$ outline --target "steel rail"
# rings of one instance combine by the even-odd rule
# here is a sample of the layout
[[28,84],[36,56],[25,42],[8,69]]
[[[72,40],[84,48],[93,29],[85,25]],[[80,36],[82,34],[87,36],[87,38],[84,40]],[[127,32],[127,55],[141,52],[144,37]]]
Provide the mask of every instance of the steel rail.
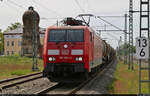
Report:
[[[6,81],[0,84],[0,90],[1,90],[11,87],[16,86],[16,85],[24,83],[38,79],[43,77],[42,74],[35,74],[33,75],[34,74],[30,75],[29,77],[29,74],[27,78],[26,76],[23,78],[24,77],[11,80],[8,80],[8,84]],[[36,75],[37,75],[37,76],[36,77]],[[23,80],[22,81],[22,79],[23,79]],[[16,81],[15,82],[15,80],[16,80]],[[4,84],[3,85],[3,83],[4,83]]]
[[27,75],[25,75],[13,78],[2,80],[1,79],[0,84],[11,81],[20,79],[32,76],[40,74],[42,74],[42,72],[36,72],[38,73],[34,73]]
[[35,93],[33,94],[45,94],[49,92],[54,90],[63,86],[63,84],[59,83],[57,83],[53,85],[46,88]]

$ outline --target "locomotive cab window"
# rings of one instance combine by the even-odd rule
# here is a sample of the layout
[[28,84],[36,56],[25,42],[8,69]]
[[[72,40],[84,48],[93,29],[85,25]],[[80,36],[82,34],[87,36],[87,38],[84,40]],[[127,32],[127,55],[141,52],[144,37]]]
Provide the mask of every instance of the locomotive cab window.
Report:
[[49,33],[48,38],[49,36],[48,40],[49,42],[54,41],[54,42],[57,41],[55,42],[60,41],[65,41],[66,37],[65,34],[66,36],[66,31],[64,30],[53,30],[49,31]]
[[68,36],[68,40],[66,41],[75,42],[83,42],[84,40],[84,34],[83,30],[67,30]]
[[66,29],[62,30],[64,29],[60,30],[56,29],[58,30],[50,30],[48,34],[48,42],[83,42],[84,40],[84,31],[80,29]]

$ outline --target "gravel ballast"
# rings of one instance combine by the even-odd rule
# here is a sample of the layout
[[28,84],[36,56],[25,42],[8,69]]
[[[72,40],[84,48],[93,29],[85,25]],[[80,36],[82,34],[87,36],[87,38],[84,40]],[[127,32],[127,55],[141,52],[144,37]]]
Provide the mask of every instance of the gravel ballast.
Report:
[[101,74],[99,75],[93,80],[83,88],[79,91],[78,90],[77,94],[109,94],[108,90],[108,86],[112,83],[112,81],[114,78],[114,73],[116,69],[117,61],[113,61],[115,62],[111,63],[111,67],[110,65],[108,69],[104,71],[102,75]]

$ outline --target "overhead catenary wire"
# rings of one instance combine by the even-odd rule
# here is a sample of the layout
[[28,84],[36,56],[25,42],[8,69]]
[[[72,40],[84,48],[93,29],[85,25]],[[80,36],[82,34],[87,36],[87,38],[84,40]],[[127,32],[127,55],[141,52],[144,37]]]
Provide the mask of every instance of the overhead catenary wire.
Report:
[[[84,9],[85,13],[88,13],[89,11],[90,6],[89,1],[90,0],[83,0],[85,1],[81,3],[85,4],[85,8]],[[80,0],[80,1],[81,1],[82,0]]]
[[87,9],[91,8],[90,7],[89,2],[90,1],[86,0],[87,4]]
[[40,4],[34,0],[34,3],[39,5],[41,8],[46,8],[44,9],[49,10],[47,11],[55,14],[59,16],[60,18],[61,16],[61,15],[55,11],[52,10],[48,8],[40,3]]
[[[39,9],[35,0],[31,0],[33,1],[29,0],[27,1],[31,1],[29,3],[30,6],[35,6],[37,10],[38,9]],[[57,18],[53,18],[43,17],[43,16],[39,19],[44,20],[57,19],[61,19],[59,17]],[[42,6],[38,4],[39,6],[43,8]],[[51,11],[50,13],[52,13]],[[24,5],[25,5],[25,4],[24,3]],[[27,6],[27,5],[26,4],[26,6]],[[49,12],[49,11],[48,10],[48,12]],[[47,12],[46,11],[46,13],[47,13]]]
[[[54,20],[63,19],[65,18],[63,17],[58,13],[46,7],[40,3],[39,3],[34,0],[32,0],[33,4],[34,2],[36,6],[36,4],[40,6],[39,7],[43,8],[47,10],[48,10],[48,12],[52,14],[53,13],[57,15],[59,15],[59,17],[50,18],[46,17],[42,17],[39,19],[44,20],[52,20],[56,19]],[[37,6],[37,8],[38,8],[38,7]]]
[[121,31],[122,31],[122,29],[114,25],[107,21],[103,19],[99,16],[96,16],[96,18],[98,18],[108,24],[112,26]]
[[32,0],[32,3],[36,5],[35,6],[39,11],[39,9],[36,4],[35,0]]
[[[107,26],[112,26],[116,28],[116,30],[112,30],[112,29],[111,30],[110,29],[109,30],[108,29],[107,30],[105,28],[103,30],[101,29],[101,30],[100,29],[96,31],[104,32],[103,31],[106,32],[107,34],[110,34],[112,37],[117,38],[110,34],[110,32],[113,32],[113,34],[115,34],[118,35],[118,33],[115,32],[123,31],[124,32],[124,30],[121,29],[122,29],[112,24],[110,22],[106,21],[106,20],[102,19],[102,21],[103,21],[108,24]],[[125,16],[118,16],[118,17],[121,17],[121,18]],[[124,33],[120,33],[120,35],[123,35]],[[97,19],[98,16],[97,17],[96,16],[94,16]],[[100,27],[102,27],[101,25]],[[106,26],[103,26],[106,27]],[[108,32],[109,32],[109,33]]]
[[117,40],[119,40],[117,37],[109,33],[106,34],[110,34],[107,36],[112,35],[110,36]]
[[85,11],[81,6],[77,0],[75,0],[76,3],[79,7],[82,12],[85,13]]
[[[26,3],[24,3],[21,5],[21,3],[18,2],[18,0],[16,0],[17,3],[16,4],[20,5],[16,7],[18,7],[20,6],[24,8],[21,8],[21,9],[25,9],[26,10],[28,9],[29,5],[31,6],[32,5],[31,2],[28,2],[28,1],[31,1],[31,0],[28,0]],[[31,4],[27,4],[27,2]],[[15,1],[15,0],[12,1],[15,3],[14,1]],[[11,2],[10,2],[11,3]],[[13,4],[14,5],[14,4]],[[16,6],[16,5],[15,6]]]
[[[94,14],[95,13],[93,9],[92,10],[90,3],[91,5],[90,0],[86,0],[87,4],[87,9],[88,11],[86,11]],[[90,10],[91,11],[89,11],[89,10]]]
[[113,15],[115,16],[111,15],[113,16],[100,16],[98,17],[107,18],[124,18],[124,16],[117,16]]
[[[115,36],[111,34],[107,32],[106,34],[110,34],[108,35],[106,35],[110,37],[110,36],[111,35],[111,38],[112,37],[118,41],[119,39]],[[99,37],[101,34],[102,33],[96,32],[96,33]],[[109,38],[109,39],[110,39],[110,38]]]
[[53,18],[41,17],[41,19],[46,19],[44,20],[53,19],[64,19],[66,17],[62,17],[56,18],[55,17]]
[[6,4],[9,8],[10,7],[11,10],[14,10],[18,12],[18,11],[23,12],[18,8],[15,7],[19,7],[15,5],[14,7],[14,4],[13,4],[9,2],[10,3],[6,2],[5,1],[5,6]]
[[27,9],[22,6],[16,3],[11,0],[9,0],[7,1],[18,7],[24,10]]
[[[34,2],[36,4],[40,5],[40,7],[42,7],[52,12],[52,10],[46,7],[40,3],[37,2],[36,0],[32,0],[32,2]],[[21,9],[25,9],[24,7],[16,3],[12,2],[12,0],[7,0],[9,1],[15,5],[21,8]],[[86,11],[82,8],[79,3],[78,0],[75,0],[77,4],[77,3],[81,10],[84,12]],[[55,18],[46,18],[44,19],[44,18],[42,18],[43,20],[48,20],[48,19],[55,19]],[[115,27],[118,28],[118,30],[121,30],[121,28],[118,27]],[[113,25],[107,22],[109,24],[112,26]],[[98,18],[102,20],[102,18]],[[87,3],[88,3],[88,0],[87,0]],[[104,19],[103,19],[104,22]],[[53,11],[55,13],[55,12]],[[56,14],[58,14],[56,13]],[[106,20],[105,21],[106,22]],[[88,4],[89,5],[89,4]],[[119,17],[119,16],[118,16]],[[57,18],[56,18],[57,19]]]
[[96,30],[98,31],[102,31],[100,32],[104,34],[107,33],[111,33],[117,35],[124,35],[124,33],[120,33],[116,31],[110,30],[111,31],[107,30],[106,31]]

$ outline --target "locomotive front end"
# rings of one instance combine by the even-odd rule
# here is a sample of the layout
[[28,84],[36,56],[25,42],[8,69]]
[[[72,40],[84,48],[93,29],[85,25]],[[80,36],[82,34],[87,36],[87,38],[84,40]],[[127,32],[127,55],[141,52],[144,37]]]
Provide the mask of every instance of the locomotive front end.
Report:
[[71,77],[77,73],[82,73],[86,72],[87,69],[85,68],[84,51],[84,29],[76,27],[52,27],[48,28],[45,35],[44,48],[44,68],[43,75],[47,77],[52,81],[59,82],[64,82],[64,78]]

